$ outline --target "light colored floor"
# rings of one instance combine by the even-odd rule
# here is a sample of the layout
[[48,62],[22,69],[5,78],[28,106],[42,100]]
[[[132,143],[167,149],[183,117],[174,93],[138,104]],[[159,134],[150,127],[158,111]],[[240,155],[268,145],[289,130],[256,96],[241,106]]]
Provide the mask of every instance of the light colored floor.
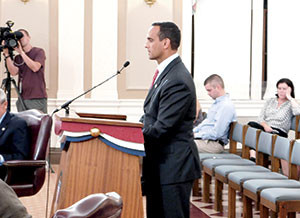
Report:
[[[51,208],[51,206],[53,195],[55,188],[56,178],[56,174],[51,172],[50,177],[50,182],[48,183],[48,175],[46,176],[46,180],[44,185],[42,189],[36,195],[28,197],[21,197],[20,199],[27,209],[27,210],[33,217],[34,218],[41,218],[46,217],[46,213],[47,193],[48,185],[49,183],[49,195],[48,200],[49,198],[48,209],[48,218]],[[58,165],[54,165],[53,167],[54,171],[57,171],[58,167]]]
[[[44,185],[42,189],[34,196],[29,197],[25,197],[19,198],[27,209],[28,213],[32,215],[33,218],[42,218],[46,217],[47,197],[47,189],[49,188],[49,195],[48,200],[49,198],[48,207],[48,211],[47,218],[51,217],[50,216],[50,212],[52,203],[53,194],[55,189],[56,179],[56,173],[52,173],[50,175],[50,181],[48,184],[48,176],[46,176],[46,180]],[[55,172],[57,172],[58,168],[58,164],[51,167],[53,168]],[[145,206],[145,200],[143,197],[143,202]],[[48,186],[49,183],[49,187]]]
[[[210,203],[205,203],[202,201],[202,197],[193,197],[191,203],[196,207],[203,212],[209,217],[219,218],[222,217],[228,217],[227,211],[228,207],[227,194],[228,193],[227,189],[227,185],[224,185],[223,196],[223,203],[222,201],[223,209],[223,213],[218,212],[213,209],[214,194],[214,180],[212,180],[211,188],[210,189],[212,192],[210,196]],[[242,200],[241,196],[237,195],[236,200],[236,217],[243,217],[242,214]],[[258,218],[259,216],[259,212],[257,211],[253,211],[253,218]]]

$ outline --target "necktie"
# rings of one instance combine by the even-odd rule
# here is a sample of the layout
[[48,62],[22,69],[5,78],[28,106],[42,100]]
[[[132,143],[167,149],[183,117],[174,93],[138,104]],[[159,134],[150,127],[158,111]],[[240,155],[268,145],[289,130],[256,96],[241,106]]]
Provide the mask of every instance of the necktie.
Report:
[[154,74],[152,83],[151,88],[152,88],[157,77],[159,72],[158,69],[156,69],[155,74]]

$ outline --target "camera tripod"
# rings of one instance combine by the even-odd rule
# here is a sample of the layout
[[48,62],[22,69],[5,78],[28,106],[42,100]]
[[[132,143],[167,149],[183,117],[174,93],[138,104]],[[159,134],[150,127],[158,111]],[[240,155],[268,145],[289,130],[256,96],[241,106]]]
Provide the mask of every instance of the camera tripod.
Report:
[[22,98],[20,93],[19,90],[18,86],[16,84],[15,80],[12,78],[10,73],[7,67],[7,65],[5,61],[5,65],[7,77],[4,79],[3,79],[1,87],[6,93],[7,95],[7,102],[8,102],[7,106],[7,110],[10,111],[11,107],[11,84],[12,84],[16,91],[18,96],[18,100],[19,100],[21,105],[25,110],[27,109]]

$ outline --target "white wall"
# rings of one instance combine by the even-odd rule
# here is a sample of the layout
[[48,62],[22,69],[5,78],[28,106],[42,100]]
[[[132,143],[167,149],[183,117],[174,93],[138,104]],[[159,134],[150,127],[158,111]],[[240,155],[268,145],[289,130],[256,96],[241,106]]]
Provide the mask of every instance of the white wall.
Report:
[[276,91],[276,82],[280,79],[284,77],[291,79],[295,86],[296,97],[300,98],[300,82],[299,78],[300,66],[300,28],[299,30],[300,22],[300,0],[273,0],[268,2],[269,6],[268,27],[268,85],[267,89],[268,91],[264,97],[267,98],[274,95]]
[[[116,73],[118,69],[117,62],[118,61],[117,56],[118,46],[117,41],[119,32],[118,31],[118,0],[105,1],[93,0],[93,42],[92,44],[93,48],[92,77],[92,81],[93,87],[111,76]],[[116,77],[108,82],[100,86],[92,92],[92,98],[97,99],[118,99],[117,90],[117,79]]]
[[58,14],[59,22],[58,30],[59,32],[59,37],[58,54],[59,58],[58,87],[57,98],[70,99],[74,97],[83,92],[83,59],[84,31],[84,1],[78,0],[72,0],[72,7],[70,7],[70,0],[59,0],[58,4],[59,16]]
[[131,62],[130,71],[126,72],[126,86],[128,90],[146,90],[150,87],[153,75],[157,64],[156,61],[150,61],[148,57],[146,47],[145,49],[146,38],[148,30],[153,22],[158,21],[169,21],[173,20],[173,16],[172,11],[173,0],[168,0],[158,1],[150,7],[143,1],[139,0],[129,0],[127,6],[127,22],[126,43],[126,55]]
[[263,6],[263,0],[253,0],[252,3],[253,22],[252,29],[252,49],[251,68],[252,66],[251,74],[251,78],[250,82],[251,88],[251,98],[249,98],[253,100],[257,100],[261,99],[262,83],[262,57],[263,51],[262,53],[263,41],[263,11],[264,13]]
[[226,91],[230,93],[232,99],[249,99],[250,60],[250,47],[251,13],[251,0],[246,0],[242,1],[238,0],[200,0],[197,5],[197,11],[195,15],[195,81],[198,93],[198,98],[205,99],[209,99],[203,86],[203,81],[211,74],[216,73],[223,77],[225,83]]
[[[203,81],[210,73],[218,73],[224,77],[226,89],[230,94],[236,107],[238,117],[244,120],[256,118],[264,102],[260,98],[261,89],[262,49],[262,30],[263,0],[198,0],[198,6],[195,18],[195,80],[197,87],[198,97],[204,110],[207,111],[212,102],[203,87]],[[127,0],[125,10],[121,12],[126,14],[124,32],[118,32],[118,20],[121,15],[118,10],[120,0],[105,1],[93,0],[93,7],[92,84],[96,85],[119,68],[118,48],[125,47],[125,59],[131,60],[131,64],[126,73],[126,90],[148,90],[156,63],[148,60],[147,52],[144,46],[148,29],[152,22],[160,20],[174,20],[177,10],[173,0],[156,1],[154,5],[150,7],[140,0]],[[59,43],[58,48],[59,63],[58,81],[47,81],[48,86],[52,82],[58,82],[57,99],[49,99],[49,112],[60,106],[67,100],[83,92],[84,78],[85,74],[84,69],[84,0],[58,0],[59,15],[58,20]],[[268,61],[270,86],[274,89],[268,93],[275,94],[275,82],[283,76],[289,77],[294,81],[296,88],[296,96],[300,97],[298,73],[299,69],[300,34],[298,30],[300,5],[299,0],[271,0],[269,4],[269,57]],[[49,0],[32,0],[26,4],[18,0],[0,0],[0,26],[4,26],[7,19],[15,21],[14,30],[22,27],[27,28],[31,32],[33,44],[45,48],[46,53],[49,49]],[[70,110],[101,113],[114,113],[127,114],[128,120],[137,122],[142,113],[143,99],[117,99],[117,81],[113,79],[106,85],[93,91],[91,99],[81,98],[72,103]],[[191,1],[182,1],[182,40],[181,44],[182,58],[186,66],[190,68],[191,56]],[[252,47],[251,46],[251,12],[253,12],[252,29]],[[250,65],[252,61],[252,79],[250,82]],[[15,112],[15,99],[11,102]],[[251,84],[251,99],[249,95],[249,88]],[[0,79],[5,77],[0,71]],[[49,78],[47,69],[45,77]],[[252,59],[249,58],[252,49]],[[0,66],[3,70],[3,61]],[[56,140],[52,140],[54,146]]]
[[[12,28],[13,32],[21,28],[28,30],[31,37],[31,44],[34,46],[40,47],[44,49],[46,53],[46,60],[45,76],[47,87],[49,87],[51,81],[49,81],[49,59],[47,59],[49,56],[49,5],[48,0],[38,0],[34,1],[34,4],[28,3],[25,4],[19,0],[0,0],[0,27],[7,27],[6,23],[9,19],[14,22],[14,26]],[[0,65],[0,80],[7,76],[2,73],[5,71],[4,64],[3,56],[2,55]]]
[[182,10],[182,24],[181,33],[182,31],[181,50],[182,51],[181,56],[182,60],[189,71],[191,71],[191,54],[192,50],[191,46],[192,40],[192,9],[191,5],[192,1],[186,0],[187,1],[183,1]]

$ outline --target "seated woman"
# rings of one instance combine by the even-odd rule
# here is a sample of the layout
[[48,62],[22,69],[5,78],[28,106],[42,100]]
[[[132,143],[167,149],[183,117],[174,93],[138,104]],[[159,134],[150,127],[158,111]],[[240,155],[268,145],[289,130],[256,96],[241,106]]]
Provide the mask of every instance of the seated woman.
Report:
[[[292,116],[300,114],[300,105],[295,101],[294,86],[292,81],[286,78],[282,78],[276,83],[277,91],[276,97],[267,100],[258,118],[258,122],[249,122],[248,125],[262,130],[266,132],[277,134],[283,137],[287,137],[291,124]],[[285,160],[281,160],[282,170],[285,175],[288,175],[288,164]],[[255,151],[251,149],[250,154],[250,159],[255,159]]]

